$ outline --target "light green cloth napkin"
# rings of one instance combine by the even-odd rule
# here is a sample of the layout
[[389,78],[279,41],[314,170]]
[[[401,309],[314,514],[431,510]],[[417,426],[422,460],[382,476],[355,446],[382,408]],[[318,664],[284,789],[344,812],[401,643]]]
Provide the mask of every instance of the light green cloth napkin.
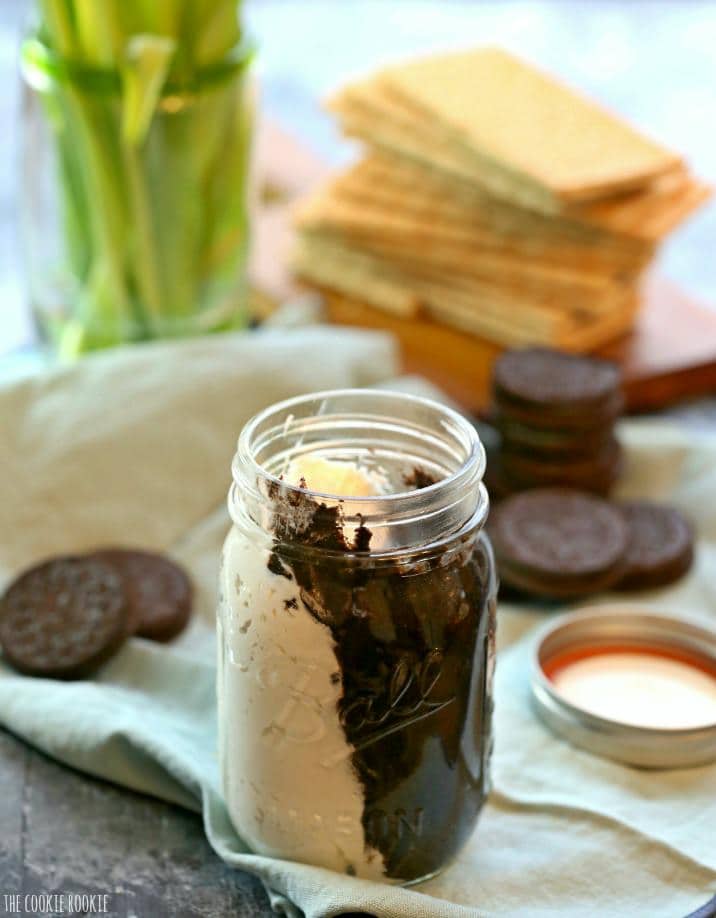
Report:
[[[454,916],[639,916],[679,918],[705,902],[716,889],[716,767],[647,774],[587,755],[556,739],[533,716],[529,706],[526,665],[533,626],[544,621],[544,613],[501,607],[493,794],[470,844],[453,866],[417,891],[378,885],[313,868],[251,855],[230,825],[219,792],[216,753],[213,613],[219,549],[229,523],[224,504],[236,435],[248,416],[274,400],[318,388],[386,383],[397,370],[390,340],[378,334],[310,329],[288,332],[271,331],[189,343],[153,345],[87,359],[81,365],[0,387],[0,586],[22,567],[48,554],[119,542],[165,549],[189,567],[199,590],[194,625],[169,648],[133,639],[94,681],[65,684],[21,677],[0,665],[0,723],[40,749],[79,769],[202,812],[208,837],[220,857],[263,878],[278,912],[315,918],[362,910],[388,918]],[[657,596],[640,597],[678,614],[696,614],[716,625],[716,439],[688,437],[665,425],[628,423],[621,430],[630,461],[624,490],[669,497],[697,521],[701,541],[695,570],[682,584]]]

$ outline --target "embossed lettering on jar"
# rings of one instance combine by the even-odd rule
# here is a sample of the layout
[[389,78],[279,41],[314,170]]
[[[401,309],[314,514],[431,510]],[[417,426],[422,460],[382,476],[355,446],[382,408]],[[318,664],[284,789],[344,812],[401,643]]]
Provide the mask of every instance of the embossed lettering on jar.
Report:
[[489,786],[495,621],[494,561],[483,527],[489,502],[482,481],[485,455],[474,428],[457,414],[437,404],[405,395],[351,390],[317,394],[277,405],[251,420],[242,433],[234,463],[229,505],[234,523],[223,549],[220,590],[218,700],[223,793],[236,830],[259,853],[310,863],[366,878],[411,883],[435,874],[457,854],[473,830]]

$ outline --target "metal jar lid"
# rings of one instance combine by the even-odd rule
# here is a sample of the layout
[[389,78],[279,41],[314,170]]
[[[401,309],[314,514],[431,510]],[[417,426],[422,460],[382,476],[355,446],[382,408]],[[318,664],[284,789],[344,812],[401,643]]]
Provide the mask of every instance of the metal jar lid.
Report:
[[631,725],[593,714],[569,702],[559,692],[545,670],[551,660],[563,655],[576,654],[576,658],[617,648],[621,651],[662,654],[691,662],[697,668],[716,675],[716,633],[694,622],[677,619],[653,612],[614,605],[602,605],[561,616],[540,631],[534,644],[531,679],[533,701],[540,716],[553,730],[574,744],[597,754],[628,764],[651,768],[672,768],[702,765],[716,760],[716,722],[696,727],[666,729]]

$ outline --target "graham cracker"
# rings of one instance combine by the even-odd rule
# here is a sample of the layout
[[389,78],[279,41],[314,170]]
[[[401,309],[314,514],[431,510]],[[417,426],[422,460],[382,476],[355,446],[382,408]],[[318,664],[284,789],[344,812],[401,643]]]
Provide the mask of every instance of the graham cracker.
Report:
[[[416,312],[426,307],[426,290],[431,289],[434,294],[438,283],[431,287],[430,283],[416,278],[407,279],[396,266],[385,263],[367,254],[344,248],[336,241],[319,240],[309,237],[300,237],[292,260],[293,268],[304,278],[325,284],[349,295],[360,293],[361,298],[391,312],[395,311],[390,298],[398,291],[402,291],[401,300],[413,302]],[[562,321],[564,316],[560,310],[530,303],[524,311],[520,324],[537,329],[551,328]],[[485,304],[485,311],[489,314],[497,314],[498,308],[493,301]],[[457,291],[451,291],[456,301],[466,301]],[[441,286],[440,295],[450,296],[450,291]]]
[[465,258],[465,265],[478,264],[492,273],[506,272],[544,279],[568,280],[581,288],[598,286],[617,276],[624,278],[637,273],[647,264],[649,252],[638,257],[618,250],[595,246],[580,246],[571,242],[546,240],[534,235],[500,235],[490,232],[489,227],[468,224],[448,213],[431,212],[427,201],[423,211],[420,202],[401,210],[397,199],[390,204],[371,198],[354,197],[338,187],[332,187],[308,200],[296,213],[296,222],[301,229],[334,231],[353,237],[372,248],[392,248],[407,253],[412,250],[419,257],[436,255],[453,263],[456,270],[462,270],[458,258]]
[[702,181],[683,174],[675,173],[660,178],[643,193],[628,194],[618,198],[592,202],[579,210],[580,219],[616,232],[655,243],[659,242],[712,196],[712,188]]
[[581,239],[586,244],[615,245],[645,252],[649,250],[711,196],[712,188],[683,172],[672,173],[657,180],[641,192],[624,194],[566,209],[562,214],[549,217],[505,204],[464,182],[441,175],[439,171],[411,161],[407,162],[391,154],[371,154],[343,176],[344,188],[367,193],[369,188],[396,195],[409,189],[411,198],[441,198],[466,219],[480,213],[501,230],[526,231],[533,235],[554,234],[562,238]]
[[[710,188],[692,179],[680,166],[646,186],[637,193],[612,194],[604,200],[579,204],[535,197],[509,183],[490,188],[492,209],[508,197],[516,207],[539,214],[563,217],[574,225],[588,226],[651,243],[657,242],[710,196]],[[401,169],[430,171],[436,180],[456,182],[451,194],[471,200],[482,193],[484,207],[490,202],[484,200],[487,189],[468,162],[444,141],[436,142],[434,125],[428,136],[425,123],[411,123],[409,113],[393,104],[386,104],[386,95],[377,79],[360,84],[354,91],[348,90],[333,99],[332,108],[341,116],[344,131],[375,146],[384,160],[398,159]],[[643,201],[638,194],[649,195]]]
[[347,258],[328,254],[327,258],[320,253],[316,254],[311,246],[300,239],[291,257],[291,267],[296,274],[318,285],[324,285],[343,293],[350,295],[358,294],[364,301],[402,318],[410,318],[418,314],[422,303],[416,293],[400,284],[396,279],[371,273],[359,257]]
[[348,252],[374,260],[371,265],[386,265],[412,279],[425,278],[433,279],[450,288],[463,290],[474,297],[489,296],[494,300],[518,299],[557,306],[576,313],[592,314],[607,312],[615,298],[619,298],[635,281],[611,280],[589,286],[585,284],[583,276],[579,273],[554,279],[521,273],[495,270],[494,265],[471,259],[465,269],[455,260],[426,252],[424,257],[416,256],[413,252],[368,244],[336,234],[314,232],[304,234],[302,238],[322,247],[327,252]]
[[342,129],[346,134],[363,140],[376,148],[397,153],[404,157],[442,169],[448,174],[485,188],[498,197],[547,213],[558,213],[562,206],[559,200],[538,185],[517,181],[515,176],[496,166],[488,175],[475,165],[474,157],[457,145],[454,138],[440,136],[440,125],[426,123],[422,117],[404,110],[404,106],[391,105],[383,86],[377,82],[371,86],[361,87],[361,92],[382,94],[380,98],[373,98],[354,92],[347,92],[329,102],[329,107],[340,116]]
[[366,140],[371,144],[395,150],[405,156],[413,157],[418,161],[428,161],[469,180],[475,180],[474,168],[470,159],[447,137],[441,135],[439,125],[427,123],[402,103],[387,93],[380,79],[375,77],[348,86],[327,100],[326,107],[340,118],[345,132]]
[[661,240],[710,195],[710,189],[690,175],[680,157],[643,136],[616,117],[522,61],[494,48],[435,56],[389,68],[340,92],[330,103],[345,132],[369,143],[369,154],[305,203],[296,216],[300,235],[296,256],[297,270],[314,283],[399,316],[427,315],[445,324],[504,345],[541,343],[578,351],[591,350],[627,331],[635,319],[640,278]]
[[359,253],[344,249],[334,241],[320,241],[304,238],[300,240],[294,261],[297,272],[307,279],[391,312],[395,311],[394,297],[417,304],[422,311],[463,330],[509,346],[528,343],[560,344],[575,341],[577,347],[585,346],[598,337],[605,340],[625,327],[633,314],[633,293],[627,292],[618,307],[604,316],[588,318],[530,300],[506,302],[496,296],[477,297],[446,285],[439,281],[415,277],[407,278],[393,265],[388,265]]
[[513,172],[522,179],[538,184],[558,199],[569,201],[589,201],[615,192],[641,188],[657,177],[684,166],[679,156],[649,139],[605,109],[563,85],[541,71],[501,49],[487,48],[418,59],[385,70],[381,77],[395,91],[424,112],[426,120],[435,119],[448,126],[484,163],[486,172],[495,167]]
[[522,302],[527,300],[556,307],[575,314],[591,315],[602,314],[611,310],[615,304],[620,302],[626,290],[633,289],[637,279],[629,283],[615,281],[598,288],[590,289],[524,279],[512,280],[479,272],[479,267],[459,274],[450,262],[441,260],[433,255],[420,260],[414,256],[384,249],[364,247],[363,251],[369,252],[389,263],[411,277],[431,277],[454,289],[462,290],[474,299],[488,296],[492,299],[500,301],[516,300]]
[[338,222],[322,219],[304,227],[308,230],[314,228],[339,233],[371,249],[432,259],[458,272],[468,270],[474,260],[485,264],[489,258],[495,264],[502,264],[510,272],[518,271],[527,274],[543,273],[545,269],[558,270],[561,276],[580,275],[585,281],[579,286],[590,286],[602,279],[620,278],[625,279],[638,275],[648,263],[648,258],[631,259],[611,257],[605,252],[584,250],[567,245],[542,247],[538,240],[518,242],[508,239],[501,239],[480,231],[464,236],[456,236],[440,225],[418,224],[419,229],[407,233],[392,226],[343,221]]
[[546,336],[511,321],[474,312],[445,301],[431,302],[426,308],[426,314],[434,319],[478,337],[484,338],[506,347],[542,344],[574,352],[590,352],[628,332],[633,325],[638,305],[638,296],[634,294],[620,311],[582,321],[565,321]]

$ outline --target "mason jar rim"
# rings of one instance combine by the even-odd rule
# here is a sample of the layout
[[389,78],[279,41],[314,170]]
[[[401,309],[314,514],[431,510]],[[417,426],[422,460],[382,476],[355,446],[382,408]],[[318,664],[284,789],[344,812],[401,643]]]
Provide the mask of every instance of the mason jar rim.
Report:
[[[279,511],[269,495],[280,488],[282,494],[303,497],[307,495],[330,506],[339,506],[346,525],[353,521],[375,532],[380,527],[386,534],[383,543],[391,549],[414,547],[415,526],[422,527],[425,545],[432,544],[472,526],[480,526],[485,520],[489,503],[482,479],[485,468],[485,452],[475,427],[455,410],[431,399],[395,391],[351,388],[321,391],[302,395],[273,404],[250,419],[242,430],[232,465],[233,484],[229,498],[229,507],[236,520],[233,504],[239,502],[250,507],[250,516],[261,525]],[[417,443],[422,438],[452,453],[456,467],[437,481],[422,488],[365,496],[328,493],[291,484],[267,469],[255,456],[264,443],[260,437],[289,436],[286,424],[294,410],[329,402],[334,406],[347,405],[345,413],[336,410],[325,415],[325,423],[315,428],[319,433],[330,426],[331,416],[341,419],[344,425],[375,422],[375,431],[415,437]],[[410,417],[410,410],[419,415],[421,411],[434,422],[436,430],[430,433]],[[317,412],[297,420],[292,432],[301,436],[301,420],[308,426],[323,416]],[[351,409],[351,403],[363,400],[377,406],[375,411]],[[389,412],[391,407],[406,406],[405,414]],[[269,427],[272,418],[276,418],[277,424]]]
[[326,390],[297,396],[275,403],[253,416],[243,428],[238,441],[237,459],[244,452],[255,472],[268,478],[278,485],[303,493],[309,493],[318,497],[341,498],[359,503],[363,501],[371,503],[401,499],[419,492],[408,490],[381,495],[367,496],[342,495],[319,491],[290,484],[273,475],[254,459],[250,452],[250,440],[257,427],[272,415],[310,402],[345,396],[368,396],[380,399],[398,399],[407,403],[420,404],[427,408],[436,410],[452,420],[467,435],[470,445],[470,452],[462,467],[439,481],[420,489],[420,493],[424,494],[446,487],[464,477],[473,459],[478,462],[478,478],[482,480],[486,463],[484,451],[476,428],[455,410],[432,399],[392,390],[371,390],[356,388]]

